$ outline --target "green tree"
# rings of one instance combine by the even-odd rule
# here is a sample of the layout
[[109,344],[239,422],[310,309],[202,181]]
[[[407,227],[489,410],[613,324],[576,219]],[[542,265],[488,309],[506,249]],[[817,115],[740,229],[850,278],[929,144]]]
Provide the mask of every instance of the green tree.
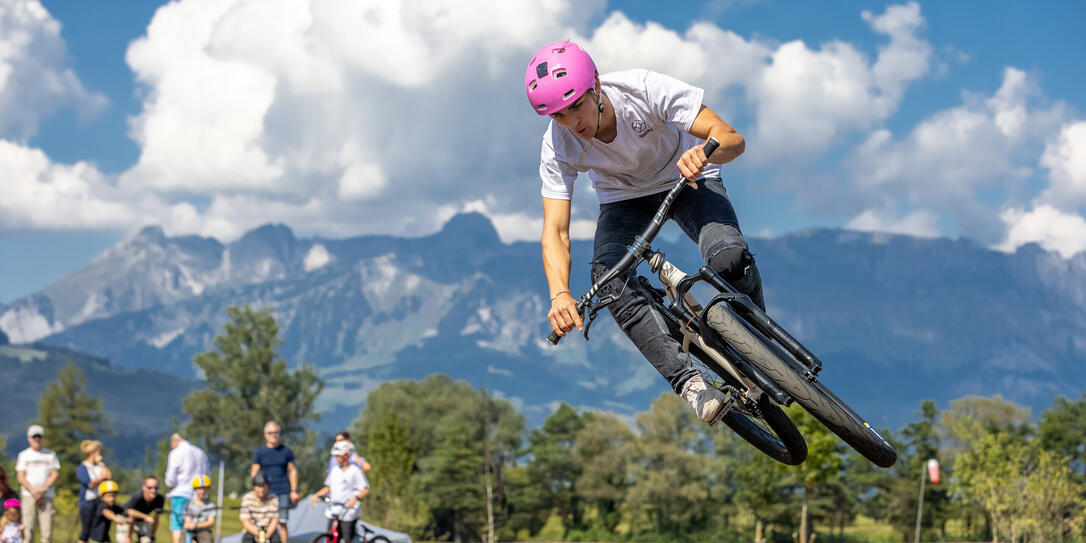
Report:
[[837,436],[832,433],[797,404],[793,404],[786,411],[807,442],[808,456],[804,463],[786,468],[797,480],[798,485],[801,489],[801,529],[799,533],[801,542],[807,542],[806,536],[815,531],[812,519],[802,517],[802,512],[806,511],[809,516],[813,509],[817,509],[817,516],[824,518],[835,512],[835,503],[817,499],[829,481],[840,477],[844,467],[843,458],[844,446]]
[[710,458],[706,455],[711,449],[711,443],[702,430],[702,425],[678,395],[665,393],[652,403],[649,411],[638,414],[636,420],[640,433],[631,470],[635,482],[629,493],[628,501],[633,512],[648,521],[648,526],[634,527],[640,531],[647,530],[671,540],[685,538],[687,534],[702,530],[710,517]]
[[184,411],[192,418],[185,426],[185,436],[204,447],[211,456],[225,459],[235,486],[243,486],[242,481],[247,478],[253,450],[263,444],[262,425],[272,419],[280,425],[282,439],[294,448],[316,440],[314,435],[307,436],[306,425],[321,419],[314,405],[323,385],[314,368],[302,366],[292,372],[276,351],[282,343],[278,335],[278,326],[269,310],[256,311],[247,306],[231,307],[227,310],[229,319],[222,332],[213,339],[214,350],[201,353],[194,357],[194,362],[205,376],[206,388],[192,393],[183,400]]
[[1086,499],[1082,496],[1086,489],[1073,478],[1069,458],[1052,451],[1033,448],[1032,469],[1022,493],[1028,498],[1025,510],[1026,530],[1033,541],[1062,541],[1065,535],[1074,531],[1081,533],[1086,525]]
[[968,437],[972,447],[958,455],[954,464],[956,488],[964,498],[980,505],[988,515],[994,540],[1004,539],[1014,541],[1022,534],[1024,527],[1025,510],[1028,499],[1021,491],[1026,482],[1022,472],[1028,458],[1027,443],[1012,434],[998,431],[985,431],[981,424],[968,418],[956,422],[959,433]]
[[454,542],[460,543],[467,537],[475,539],[481,528],[485,503],[484,489],[479,476],[485,462],[482,444],[471,426],[470,421],[458,420],[442,428],[437,447],[432,455],[422,461],[424,473],[421,479],[421,487],[433,518],[435,535],[450,533]]
[[86,376],[74,363],[70,362],[57,371],[57,381],[49,382],[39,401],[38,407],[40,423],[44,428],[47,439],[47,446],[57,454],[62,466],[56,488],[78,487],[74,468],[83,460],[79,447],[83,439],[99,439],[109,432],[109,424],[104,417],[100,398],[90,396],[86,390]]
[[575,487],[581,498],[594,506],[596,513],[596,524],[606,532],[613,533],[621,519],[621,506],[625,501],[630,482],[629,468],[635,436],[626,424],[615,415],[604,413],[586,414],[584,427],[578,432],[574,447],[574,461],[581,466],[581,472],[575,482]]
[[575,461],[573,451],[577,435],[584,426],[584,418],[568,405],[563,403],[547,418],[542,427],[532,431],[528,438],[530,445],[528,449],[531,459],[528,465],[528,475],[531,482],[546,495],[550,505],[561,519],[567,532],[574,527],[582,527],[582,505],[576,489],[576,482],[583,468]]
[[[506,486],[506,470],[513,462],[523,434],[523,418],[507,400],[493,398],[484,390],[475,390],[465,381],[455,381],[444,375],[432,375],[421,381],[396,381],[384,383],[368,395],[365,408],[351,427],[357,444],[371,457],[375,475],[382,469],[386,458],[395,465],[394,469],[409,476],[403,486],[392,486],[390,491],[399,493],[401,511],[392,515],[407,524],[397,528],[414,532],[417,537],[429,539],[453,536],[475,538],[484,526],[487,533],[492,520],[496,531],[509,515]],[[472,498],[462,504],[449,504],[432,499],[432,493],[450,493],[455,483],[464,485],[465,491],[481,497],[478,504]],[[433,519],[426,534],[418,520],[425,517]],[[459,443],[472,444],[466,452],[455,450]],[[392,435],[392,445],[380,443]],[[449,435],[450,428],[456,428],[459,436]],[[467,469],[468,459],[474,459],[472,470]],[[453,476],[466,477],[464,481],[453,481]],[[488,485],[491,492],[489,501],[486,497]],[[487,504],[493,509],[487,515]]]
[[1070,459],[1073,471],[1078,475],[1081,481],[1086,472],[1086,392],[1080,399],[1072,401],[1062,396],[1055,399],[1053,407],[1043,412],[1038,425],[1038,436],[1040,445],[1044,448],[1055,452]]
[[[899,433],[903,441],[899,453],[899,461],[895,467],[901,480],[895,487],[900,494],[896,498],[897,507],[889,509],[889,518],[900,533],[911,534],[915,532],[916,515],[919,494],[920,476],[927,473],[926,462],[933,458],[940,461],[941,470],[945,472],[953,466],[943,455],[939,427],[940,413],[933,400],[924,400],[915,414],[920,419],[907,423]],[[924,484],[924,509],[922,531],[937,531],[939,536],[929,536],[929,538],[947,539],[946,524],[950,519],[953,508],[946,483],[940,485]]]
[[424,515],[426,510],[416,498],[412,483],[412,475],[415,470],[418,454],[410,439],[410,430],[401,420],[399,414],[389,411],[381,414],[381,418],[371,428],[366,456],[371,465],[381,466],[370,474],[371,494],[365,511],[368,518],[375,518],[380,525],[417,533],[425,523]]

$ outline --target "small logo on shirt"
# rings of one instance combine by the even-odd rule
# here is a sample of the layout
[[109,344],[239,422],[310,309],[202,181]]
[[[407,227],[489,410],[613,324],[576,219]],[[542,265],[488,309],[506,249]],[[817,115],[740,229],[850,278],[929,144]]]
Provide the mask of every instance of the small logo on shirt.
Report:
[[637,132],[639,137],[643,137],[653,129],[643,121],[639,119],[632,121],[632,128]]

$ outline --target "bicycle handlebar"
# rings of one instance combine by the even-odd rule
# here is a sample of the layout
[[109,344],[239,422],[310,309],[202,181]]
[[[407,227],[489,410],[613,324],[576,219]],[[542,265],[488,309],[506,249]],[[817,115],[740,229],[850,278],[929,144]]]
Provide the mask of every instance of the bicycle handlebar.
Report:
[[[627,254],[584,294],[576,304],[576,310],[579,315],[583,313],[589,302],[602,287],[619,275],[623,273],[636,264],[641,257],[641,251],[652,242],[667,219],[671,208],[679,193],[688,181],[685,177],[680,176],[661,204],[652,220],[640,236],[636,237]],[[715,138],[710,137],[703,146],[704,153],[707,158],[717,150],[719,143]],[[553,330],[547,337],[547,341],[556,346],[562,338]]]

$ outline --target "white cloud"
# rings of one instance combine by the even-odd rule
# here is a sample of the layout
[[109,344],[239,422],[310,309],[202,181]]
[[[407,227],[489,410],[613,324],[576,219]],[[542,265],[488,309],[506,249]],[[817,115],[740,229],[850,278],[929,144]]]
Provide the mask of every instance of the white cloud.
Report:
[[[0,225],[42,228],[135,228],[150,222],[162,223],[171,234],[194,233],[230,239],[263,222],[286,222],[301,232],[337,236],[376,232],[419,235],[433,231],[456,212],[476,210],[491,216],[504,240],[538,239],[541,219],[535,158],[545,121],[529,111],[521,89],[524,62],[539,45],[560,36],[580,40],[604,71],[636,67],[660,70],[707,89],[706,102],[727,118],[740,109],[754,113],[742,166],[778,170],[806,164],[859,134],[867,135],[842,168],[845,178],[829,183],[827,171],[793,183],[801,206],[830,202],[852,228],[935,236],[949,216],[960,233],[991,243],[1039,236],[1033,227],[1007,237],[1009,225],[1027,224],[1047,204],[1067,215],[1086,200],[1083,123],[1065,125],[1066,106],[1046,106],[1033,76],[1008,67],[999,90],[989,96],[964,94],[962,105],[930,115],[901,138],[882,125],[896,112],[910,84],[934,71],[932,47],[922,36],[926,22],[916,2],[858,14],[883,41],[873,59],[860,45],[837,40],[819,44],[750,38],[701,21],[678,33],[655,23],[640,24],[618,11],[604,15],[604,0],[371,2],[347,0],[183,0],[160,7],[143,37],[131,43],[126,58],[141,86],[142,110],[130,120],[131,135],[141,147],[138,163],[117,178],[107,178],[90,163],[55,164],[39,151],[16,143],[0,147],[0,162],[15,169],[13,197],[0,201]],[[37,2],[22,2],[20,14],[0,6],[0,129],[32,135],[39,117],[66,103],[93,110],[102,99],[86,92],[65,63],[58,25]],[[978,191],[1018,192],[1037,169],[1042,143],[1048,141],[1039,165],[1049,172],[1050,186],[1031,208],[1007,195],[1001,202],[977,202]],[[594,229],[594,198],[584,178],[578,181],[573,236],[590,237]],[[43,88],[45,79],[60,82],[21,118],[6,100]]]
[[108,102],[103,96],[86,90],[72,69],[66,66],[67,58],[66,47],[60,35],[60,25],[37,0],[8,0],[0,3],[0,136],[24,143],[36,134],[41,119],[62,107],[73,107],[81,116],[88,116],[104,108]]
[[997,248],[1007,251],[1013,251],[1024,244],[1035,242],[1045,249],[1059,252],[1064,258],[1069,258],[1079,252],[1086,250],[1086,218],[1077,214],[1063,212],[1049,205],[1040,205],[1027,212],[1021,209],[1008,209],[1001,216],[1008,229],[1006,240]]
[[885,210],[877,210],[869,209],[852,219],[846,224],[846,228],[863,231],[876,232],[885,232],[930,238],[940,236],[940,231],[938,224],[938,218],[935,214],[925,210],[916,210],[900,218]]
[[82,161],[72,165],[53,164],[41,150],[0,139],[0,172],[2,172],[3,194],[0,198],[0,228],[54,229],[71,228],[123,228],[147,218],[128,205],[132,195],[122,194],[112,188],[105,177],[91,164]]
[[1080,121],[1062,126],[1058,138],[1048,143],[1041,158],[1041,165],[1049,170],[1050,185],[1039,198],[1041,202],[1065,209],[1070,209],[1074,206],[1086,205],[1086,121]]
[[[897,141],[887,129],[875,129],[844,164],[850,179],[834,193],[860,209],[895,209],[903,205],[918,206],[953,219],[957,232],[987,243],[996,243],[1004,236],[1005,226],[999,215],[1002,202],[1018,193],[1023,183],[1036,172],[1028,165],[1037,156],[1031,152],[1044,134],[1053,132],[1066,107],[1058,102],[1048,108],[1029,107],[1039,91],[1027,74],[1014,68],[1006,68],[1000,89],[990,97],[965,94],[962,105],[934,113],[914,127],[906,137]],[[984,190],[1005,193],[1000,203],[981,203],[976,194]]]

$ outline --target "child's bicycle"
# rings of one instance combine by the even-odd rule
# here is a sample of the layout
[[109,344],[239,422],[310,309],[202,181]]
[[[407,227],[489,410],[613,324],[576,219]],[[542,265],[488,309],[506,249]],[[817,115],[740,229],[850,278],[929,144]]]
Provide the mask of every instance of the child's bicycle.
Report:
[[[319,499],[329,505],[324,515],[331,520],[331,526],[328,532],[317,535],[311,541],[311,543],[341,543],[339,526],[344,513],[346,504],[338,502],[331,502],[328,497],[322,497]],[[376,533],[363,524],[355,522],[355,526],[361,530],[355,532],[354,540],[359,543],[390,543],[389,539],[383,536],[374,534]],[[344,543],[353,543],[351,542],[341,542]]]
[[[668,320],[685,347],[699,361],[706,380],[725,394],[727,403],[718,416],[730,428],[765,454],[784,464],[798,464],[806,460],[807,450],[804,438],[780,407],[789,405],[794,401],[877,466],[890,467],[898,457],[892,446],[866,422],[819,381],[822,362],[707,264],[694,275],[688,275],[667,261],[664,254],[653,249],[651,244],[670,214],[671,207],[688,181],[681,176],[664,199],[651,222],[628,248],[628,253],[578,300],[577,311],[582,314],[584,335],[587,341],[590,326],[599,311],[617,299],[613,293],[595,298],[610,281],[627,275],[640,283],[650,295],[650,303]],[[664,286],[663,290],[656,289],[643,277],[633,278],[634,271],[641,262],[647,262]],[[699,281],[710,285],[719,293],[707,303],[700,303],[689,290]],[[703,148],[707,157],[720,145],[711,137]],[[546,339],[556,345],[561,338],[554,331]]]

